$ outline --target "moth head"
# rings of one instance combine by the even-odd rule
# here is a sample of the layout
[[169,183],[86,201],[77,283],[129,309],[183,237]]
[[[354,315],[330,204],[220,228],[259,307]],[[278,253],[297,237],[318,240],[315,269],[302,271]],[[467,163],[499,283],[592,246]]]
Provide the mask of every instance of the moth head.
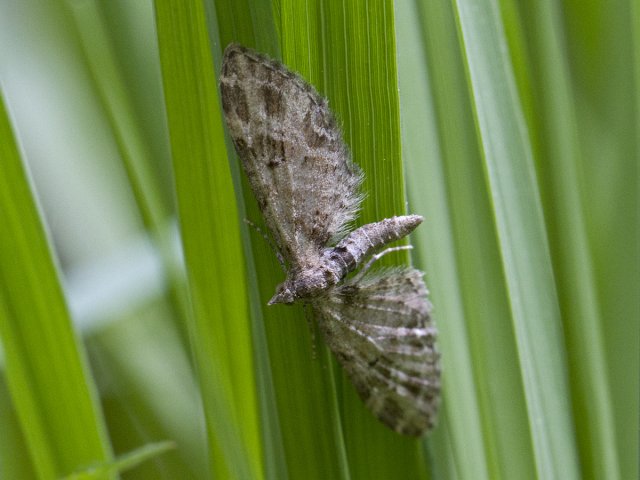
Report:
[[268,305],[278,304],[280,303],[287,304],[291,304],[295,302],[296,297],[294,293],[290,287],[290,284],[287,280],[278,286],[274,295],[268,303]]

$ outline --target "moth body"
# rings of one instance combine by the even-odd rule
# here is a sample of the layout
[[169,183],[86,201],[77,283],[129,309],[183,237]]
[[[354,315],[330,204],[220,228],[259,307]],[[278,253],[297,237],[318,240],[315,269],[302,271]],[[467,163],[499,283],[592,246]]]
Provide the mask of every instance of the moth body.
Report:
[[285,281],[276,288],[276,292],[268,304],[271,305],[280,303],[291,304],[297,301],[314,297],[343,280],[347,275],[359,267],[362,263],[374,253],[389,244],[406,236],[412,231],[423,221],[423,217],[415,215],[389,217],[379,222],[367,224],[355,230],[346,236],[333,247],[323,249],[318,257],[313,259],[310,265],[290,269]]

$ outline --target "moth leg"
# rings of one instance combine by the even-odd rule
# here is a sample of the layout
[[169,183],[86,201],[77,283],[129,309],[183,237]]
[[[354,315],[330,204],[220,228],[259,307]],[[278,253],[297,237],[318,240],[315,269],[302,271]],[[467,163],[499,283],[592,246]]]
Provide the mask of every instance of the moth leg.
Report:
[[245,218],[244,221],[246,224],[253,228],[264,238],[267,243],[276,256],[282,268],[285,273],[287,272],[285,261],[282,255],[278,249],[277,249],[272,240],[262,229],[249,219]]
[[314,312],[310,304],[305,302],[303,305],[303,309],[308,326],[310,334],[311,345],[312,357],[313,360],[317,360],[317,339],[315,325],[314,321],[315,317]]
[[365,265],[351,281],[353,283],[359,282],[374,263],[385,255],[392,252],[406,250],[410,250],[414,247],[411,245],[407,245],[405,246],[401,246],[391,247],[384,250],[378,253],[373,255]]

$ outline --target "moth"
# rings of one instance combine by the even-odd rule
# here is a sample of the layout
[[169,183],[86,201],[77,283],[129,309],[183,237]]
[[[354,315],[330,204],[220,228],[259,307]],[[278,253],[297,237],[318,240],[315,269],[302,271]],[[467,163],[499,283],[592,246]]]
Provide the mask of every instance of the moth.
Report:
[[395,216],[349,231],[348,225],[355,219],[363,196],[358,192],[364,174],[353,161],[327,102],[310,84],[278,62],[237,44],[231,44],[225,50],[220,78],[221,95],[225,121],[279,257],[286,268],[286,279],[278,287],[269,304],[302,302],[310,305],[325,340],[346,372],[364,403],[379,420],[400,434],[418,436],[434,427],[440,395],[439,355],[436,349],[436,328],[431,318],[431,309],[422,273],[412,268],[381,269],[371,272],[369,268],[376,259],[395,248],[384,248],[390,243],[405,237],[424,220],[420,215]]

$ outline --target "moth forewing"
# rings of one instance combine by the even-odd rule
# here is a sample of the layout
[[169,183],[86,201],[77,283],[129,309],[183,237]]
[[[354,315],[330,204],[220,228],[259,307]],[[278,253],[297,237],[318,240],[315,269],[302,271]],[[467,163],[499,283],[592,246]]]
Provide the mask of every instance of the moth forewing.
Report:
[[351,161],[347,148],[326,101],[303,79],[280,64],[240,45],[230,44],[225,51],[220,82],[224,116],[244,169],[268,228],[283,256],[295,268],[318,255],[330,240],[345,230],[345,225],[355,218],[362,196],[357,192],[363,176],[360,168]]

